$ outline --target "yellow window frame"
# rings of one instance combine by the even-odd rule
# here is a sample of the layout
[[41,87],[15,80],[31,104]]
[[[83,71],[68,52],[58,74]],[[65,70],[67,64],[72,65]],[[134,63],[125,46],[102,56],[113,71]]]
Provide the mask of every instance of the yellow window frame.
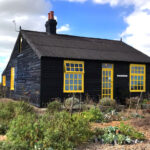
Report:
[[[129,88],[130,92],[145,92],[146,90],[146,65],[144,64],[130,64],[130,68],[129,73],[130,71],[130,77],[129,82],[130,80]],[[139,84],[138,86],[138,82],[140,82],[140,84],[143,80],[143,87],[144,88],[139,90],[138,88],[136,90],[135,87],[141,87],[142,87],[142,83],[140,86]],[[144,70],[143,74],[141,69],[141,72],[140,69],[138,71],[139,66],[141,68],[142,67],[144,68],[143,72]],[[137,83],[137,84],[133,85],[135,84],[131,85],[133,84],[130,82],[134,82],[135,80]],[[136,67],[138,69],[134,69],[134,71],[131,69]],[[133,81],[131,77],[133,76],[133,77]],[[134,79],[135,77],[138,79]],[[139,80],[138,78],[139,76],[140,78]],[[143,78],[143,79],[142,81],[142,76]],[[132,85],[133,87],[133,88],[132,90]]]
[[[110,98],[113,99],[113,92],[114,88],[113,90],[114,82],[114,64],[110,64],[112,65],[112,68],[103,68],[102,66],[102,91],[101,92],[102,98],[107,97],[107,95],[110,95]],[[103,82],[103,78],[104,76],[103,75],[103,71],[107,72],[105,71],[110,72],[111,72],[111,76],[110,76],[111,78],[111,82]],[[103,83],[105,83],[110,84],[108,83],[112,84],[110,86],[112,87],[109,88],[109,85],[108,88],[106,86],[104,89],[103,85]],[[103,94],[103,90],[105,89],[106,91],[106,89],[109,90],[110,89],[110,93],[106,94]],[[107,76],[108,78],[109,76],[109,75]]]
[[1,85],[6,86],[6,75],[3,75],[2,82],[3,84]]
[[[63,88],[63,92],[66,93],[84,93],[84,61],[76,61],[68,60],[64,60],[64,77]],[[77,80],[76,78],[77,82],[77,90],[74,89],[75,85],[74,83],[74,79],[75,81],[74,76],[77,76]],[[70,84],[70,79],[71,74],[73,76],[72,81],[73,79],[73,84]],[[78,84],[79,80],[81,80],[82,84],[81,82],[81,90],[78,89],[78,86],[80,86],[79,82]],[[69,83],[67,84],[65,83],[66,79],[68,79],[69,81]],[[67,91],[65,87],[65,86],[68,85],[69,89]],[[70,85],[72,85],[73,86],[73,90],[70,89]],[[67,64],[70,64],[70,67],[67,68]],[[74,64],[74,67],[71,67],[71,64]],[[75,63],[76,65],[77,63],[78,67],[76,67],[75,68]],[[70,76],[69,77],[69,78],[66,78],[66,75]],[[81,76],[81,78],[78,78],[78,76]],[[82,65],[82,67],[79,67],[79,66],[80,65]],[[74,70],[70,70],[73,68],[74,68]],[[71,69],[68,69],[69,68]]]
[[13,67],[11,67],[11,73],[10,86],[10,90],[14,90],[14,86],[15,74],[15,68]]

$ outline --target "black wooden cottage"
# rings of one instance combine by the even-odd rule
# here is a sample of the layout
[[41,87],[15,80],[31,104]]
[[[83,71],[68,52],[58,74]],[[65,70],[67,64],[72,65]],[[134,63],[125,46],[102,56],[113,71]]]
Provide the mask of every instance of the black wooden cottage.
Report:
[[121,41],[109,40],[103,39],[82,37],[58,34],[56,34],[56,27],[57,23],[53,16],[53,12],[50,12],[46,26],[46,32],[40,32],[21,30],[19,34],[8,64],[2,75],[3,85],[7,87],[7,96],[16,99],[24,99],[28,100],[33,104],[39,107],[41,107],[54,98],[60,97],[59,98],[63,99],[73,93],[79,93],[79,95],[83,97],[87,94],[96,101],[100,97],[108,97],[113,98],[123,103],[126,97],[138,95],[142,92],[147,95],[150,91],[150,58],[146,55]]

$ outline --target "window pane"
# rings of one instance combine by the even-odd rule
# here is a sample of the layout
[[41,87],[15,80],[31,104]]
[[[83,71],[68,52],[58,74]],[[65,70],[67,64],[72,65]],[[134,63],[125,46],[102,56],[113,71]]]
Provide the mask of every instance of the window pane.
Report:
[[82,90],[82,86],[80,84],[78,87],[78,90]]
[[131,76],[131,80],[133,80],[133,76]]
[[74,86],[74,90],[77,90],[77,86]]
[[75,67],[78,67],[78,64],[75,64]]
[[74,67],[74,64],[71,64],[71,67]]
[[67,67],[67,71],[70,71],[70,68]]
[[82,67],[81,69],[80,67],[80,71],[83,71]]
[[78,74],[78,79],[81,79],[82,77],[82,75],[80,74]]
[[74,79],[77,79],[77,74],[74,74]]
[[69,74],[66,74],[65,77],[67,80],[69,78]]
[[71,68],[71,71],[74,71],[74,68]]
[[68,63],[66,63],[67,68],[69,66],[71,65]]
[[109,76],[111,76],[111,71],[109,71]]
[[73,74],[70,74],[70,79],[73,79]]
[[79,71],[79,69],[77,68],[75,68],[75,71]]
[[140,78],[142,77],[138,76],[138,80],[142,79]]
[[65,84],[69,84],[69,80],[65,80]]
[[79,64],[79,67],[83,67],[82,64]]
[[70,84],[73,84],[73,80],[70,80]]
[[103,77],[103,82],[105,82],[105,77]]
[[82,80],[79,80],[78,83],[81,84],[82,84]]
[[103,94],[105,94],[105,90],[103,88]]
[[70,86],[70,90],[72,91],[73,90],[73,86],[71,84]]
[[141,81],[141,85],[143,85],[143,81]]
[[65,86],[65,90],[69,91],[67,90],[69,90],[69,86]]
[[108,83],[106,83],[106,88],[108,88]]
[[106,76],[105,81],[108,82],[108,77],[107,78]]
[[77,80],[74,80],[74,84],[77,84]]
[[103,71],[103,76],[105,76],[105,71]]
[[104,64],[103,62],[102,67],[103,68],[112,68],[113,65],[111,64]]
[[106,88],[106,83],[103,83],[103,87]]
[[108,71],[106,71],[106,76],[108,76]]

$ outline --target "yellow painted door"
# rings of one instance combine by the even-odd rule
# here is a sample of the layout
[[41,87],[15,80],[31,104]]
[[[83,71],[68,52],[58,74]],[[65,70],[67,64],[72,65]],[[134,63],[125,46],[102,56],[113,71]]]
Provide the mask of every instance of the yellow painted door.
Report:
[[112,99],[113,99],[113,64],[103,64],[102,67],[102,98],[108,97]]

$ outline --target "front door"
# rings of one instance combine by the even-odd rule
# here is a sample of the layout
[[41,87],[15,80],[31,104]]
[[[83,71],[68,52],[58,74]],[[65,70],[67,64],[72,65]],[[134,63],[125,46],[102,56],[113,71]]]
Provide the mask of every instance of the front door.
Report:
[[102,98],[108,97],[112,99],[113,99],[113,64],[102,64]]

